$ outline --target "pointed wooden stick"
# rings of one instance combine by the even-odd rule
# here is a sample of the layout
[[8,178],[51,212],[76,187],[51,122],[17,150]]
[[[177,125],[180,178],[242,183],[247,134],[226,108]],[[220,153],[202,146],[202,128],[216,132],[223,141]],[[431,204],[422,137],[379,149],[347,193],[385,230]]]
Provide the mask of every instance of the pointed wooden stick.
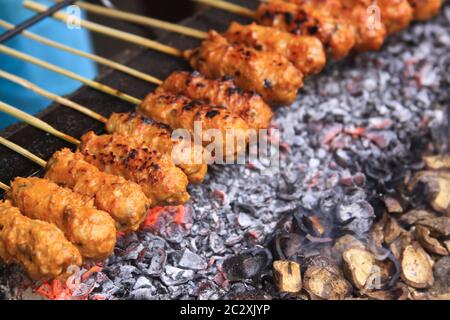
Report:
[[52,71],[63,75],[81,82],[88,86],[97,90],[103,92],[121,99],[136,105],[141,103],[141,100],[108,86],[81,76],[75,73],[42,60],[21,52],[3,45],[0,45],[0,52],[37,65]]
[[252,18],[255,18],[255,12],[250,9],[231,3],[225,1],[217,0],[191,0],[191,1],[203,4],[223,10],[236,14]]
[[[207,32],[202,31],[192,28],[152,18],[137,14],[122,11],[93,4],[80,1],[77,1],[75,4],[86,11],[100,15],[133,23],[149,27],[154,27],[174,32],[188,36],[200,39],[204,39],[208,36]],[[62,0],[52,0],[56,2],[60,2]]]
[[[21,34],[26,37],[49,46],[86,58],[94,61],[98,63],[122,72],[130,75],[142,80],[159,85],[163,82],[162,81],[150,75],[144,73],[137,70],[111,60],[67,46],[58,42],[49,39],[38,35],[28,31],[23,31]],[[4,28],[9,30],[14,28],[14,25],[0,19],[0,26]]]
[[0,111],[1,111],[19,119],[35,127],[51,134],[72,144],[79,145],[80,141],[56,129],[45,122],[18,109],[12,106],[2,102],[0,102]]
[[47,163],[47,162],[27,150],[12,142],[0,136],[0,144],[1,144],[10,149],[18,153],[23,156],[39,165],[39,166],[46,167]]
[[0,77],[4,78],[32,91],[38,94],[51,100],[80,112],[92,118],[101,122],[106,123],[107,119],[101,115],[85,107],[70,100],[52,93],[34,84],[23,78],[14,75],[4,71],[0,69]]
[[[174,56],[179,57],[183,56],[183,52],[176,48],[159,43],[150,39],[112,28],[85,20],[77,18],[77,22],[79,22],[81,26],[92,31],[106,35],[142,46],[168,54]],[[26,0],[23,4],[25,8],[30,9],[37,12],[43,12],[48,9],[48,7],[32,1]],[[56,12],[52,17],[63,22],[67,23],[71,22],[73,17],[63,12]]]
[[5,184],[1,182],[0,183],[0,189],[4,189],[2,190],[7,191],[11,188]]

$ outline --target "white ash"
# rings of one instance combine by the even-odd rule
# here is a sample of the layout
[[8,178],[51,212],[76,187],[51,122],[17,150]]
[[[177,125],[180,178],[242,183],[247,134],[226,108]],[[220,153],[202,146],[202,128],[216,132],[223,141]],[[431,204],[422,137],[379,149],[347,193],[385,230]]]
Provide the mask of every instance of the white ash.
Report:
[[[396,163],[400,166],[413,160],[414,150],[425,138],[445,147],[448,140],[448,114],[446,108],[450,100],[450,6],[446,5],[440,16],[426,23],[414,24],[400,34],[392,36],[380,52],[354,55],[339,63],[334,63],[318,76],[308,79],[296,102],[290,107],[278,109],[274,122],[282,131],[282,141],[290,147],[283,155],[280,163],[281,171],[271,176],[262,175],[258,170],[243,166],[212,166],[207,180],[201,185],[189,187],[192,198],[192,224],[186,228],[173,224],[164,227],[158,236],[143,231],[120,239],[113,257],[107,260],[92,295],[101,295],[109,299],[217,299],[232,294],[240,294],[260,289],[262,283],[248,279],[231,283],[224,278],[222,263],[227,258],[264,244],[284,215],[300,208],[326,214],[339,229],[345,221],[352,220],[344,227],[363,237],[371,225],[374,212],[369,202],[379,185],[387,186],[394,177],[392,172],[383,171],[387,164]],[[0,271],[0,297],[11,298],[20,280],[18,268],[1,266]],[[223,198],[216,196],[223,193]]]

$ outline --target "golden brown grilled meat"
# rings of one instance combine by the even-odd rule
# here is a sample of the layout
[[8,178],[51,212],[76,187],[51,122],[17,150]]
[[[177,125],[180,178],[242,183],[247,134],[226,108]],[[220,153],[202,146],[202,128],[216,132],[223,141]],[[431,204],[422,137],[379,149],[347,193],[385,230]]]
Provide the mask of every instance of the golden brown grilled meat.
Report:
[[229,41],[235,43],[242,43],[258,50],[271,51],[277,52],[285,57],[299,69],[305,76],[309,75],[316,74],[322,70],[326,63],[326,56],[325,51],[321,42],[317,37],[296,35],[291,33],[270,27],[258,25],[254,23],[247,25],[243,25],[233,21],[229,28],[224,34]]
[[98,260],[103,260],[112,254],[116,241],[116,230],[113,219],[106,212],[98,210],[93,206],[93,200],[87,196],[83,196],[70,190],[59,186],[51,181],[34,177],[26,178],[17,177],[11,184],[11,188],[7,195],[13,204],[18,207],[23,214],[30,218],[39,220],[54,224],[65,234],[66,238],[78,248],[83,257]]
[[[197,100],[191,100],[184,96],[167,93],[160,87],[154,92],[149,94],[144,100],[138,108],[138,111],[146,116],[169,126],[173,129],[184,129],[188,131],[193,140],[196,136],[205,145],[213,144],[217,151],[222,150],[222,158],[233,159],[238,155],[244,154],[248,138],[248,133],[249,127],[243,119],[234,114],[224,107],[214,107]],[[228,136],[235,137],[242,137],[242,143],[238,143],[237,139],[231,140],[230,143],[234,140],[235,144],[233,148],[229,148],[226,143],[227,132],[229,132]],[[222,134],[222,140],[218,139],[213,141],[206,135],[211,131],[217,131]]]
[[270,125],[273,113],[269,105],[265,103],[261,96],[253,92],[248,92],[238,88],[232,79],[218,79],[214,80],[208,79],[196,71],[191,73],[185,72],[173,72],[164,82],[161,86],[161,90],[175,94],[180,94],[195,100],[202,100],[211,105],[223,106],[225,107],[245,120],[249,127],[256,130],[263,129],[267,129]]
[[398,32],[406,28],[412,21],[414,12],[411,6],[407,0],[378,0],[376,1],[379,6],[381,10],[382,21],[386,26],[388,34]]
[[418,20],[421,21],[430,19],[438,13],[443,3],[443,0],[409,0],[410,5],[413,9],[413,16],[414,20]]
[[[106,124],[106,130],[110,133],[117,133],[131,138],[142,147],[147,147],[155,149],[164,154],[168,154],[173,156],[180,156],[172,153],[175,146],[180,144],[182,141],[172,139],[171,131],[169,127],[151,120],[135,113],[113,113]],[[183,171],[187,176],[190,183],[201,183],[205,178],[207,171],[207,164],[201,161],[198,164],[195,160],[194,148],[190,148],[184,152],[186,156],[175,162]],[[203,155],[202,146],[198,152]]]
[[295,100],[298,91],[303,85],[303,75],[295,66],[284,57],[276,52],[260,51],[242,44],[232,44],[226,38],[214,31],[211,31],[208,38],[202,43],[201,47],[194,50],[189,50],[185,52],[185,57],[190,63],[193,69],[196,69],[206,76],[213,79],[231,75],[235,78],[236,84],[246,90],[253,90],[260,94],[266,101],[277,104],[290,104]]
[[138,184],[125,180],[124,178],[99,171],[96,167],[86,162],[80,153],[74,153],[65,148],[55,153],[48,162],[47,167],[47,172],[45,177],[60,185],[67,187],[80,194],[93,198],[95,206],[99,209],[109,213],[116,223],[116,228],[123,232],[136,231],[146,216],[147,210],[150,207],[151,203]]
[[381,12],[379,16],[372,10],[369,10],[371,5],[375,4],[375,2],[371,0],[325,0],[328,1],[337,1],[341,3],[341,8],[335,5],[336,10],[341,11],[343,16],[348,17],[349,20],[355,28],[356,36],[356,40],[354,49],[360,51],[371,51],[380,49],[387,35],[386,25],[381,20],[383,13]]
[[266,26],[270,26],[299,35],[305,35],[318,37],[331,57],[336,60],[345,58],[354,46],[356,38],[355,29],[347,19],[326,6],[323,1],[306,2],[300,5],[292,3],[277,0],[261,4],[258,8],[255,14],[259,23]]
[[170,155],[162,154],[155,150],[144,147],[137,147],[137,143],[133,145],[133,140],[124,136],[117,134],[97,136],[94,132],[89,132],[81,138],[80,152],[83,154],[85,160],[95,166],[102,171],[123,177],[128,180],[138,183],[142,188],[145,194],[151,201],[153,205],[178,205],[187,202],[190,198],[187,192],[188,179],[181,169],[175,166]]
[[7,263],[16,263],[22,266],[31,278],[35,279],[48,278],[54,278],[66,275],[68,266],[81,266],[82,258],[77,248],[73,245],[65,238],[63,233],[55,226],[46,222],[31,219],[22,215],[19,209],[15,207],[8,201],[0,201],[0,257]]

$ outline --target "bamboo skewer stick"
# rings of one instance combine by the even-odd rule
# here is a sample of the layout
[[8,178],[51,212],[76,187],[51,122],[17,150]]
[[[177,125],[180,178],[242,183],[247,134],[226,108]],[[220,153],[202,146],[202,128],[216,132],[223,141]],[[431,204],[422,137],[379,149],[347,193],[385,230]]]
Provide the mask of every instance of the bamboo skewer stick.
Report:
[[0,183],[0,189],[4,189],[2,190],[7,191],[11,188],[5,184],[1,182]]
[[[118,10],[80,1],[77,1],[75,4],[86,11],[89,12],[129,22],[149,27],[154,27],[174,32],[188,36],[200,39],[205,39],[209,34],[206,32],[172,23],[159,20],[141,15],[128,12],[125,12]],[[60,2],[62,0],[52,0],[56,2]]]
[[255,12],[250,9],[231,3],[225,1],[217,0],[191,0],[191,1],[203,4],[223,10],[236,14],[252,18],[255,18]]
[[18,153],[28,159],[34,162],[40,166],[45,168],[47,164],[47,162],[29,151],[10,141],[0,136],[0,144],[1,144],[10,149]]
[[72,144],[79,145],[80,141],[75,138],[68,135],[56,129],[50,125],[43,121],[20,110],[14,107],[0,101],[0,111],[1,111],[19,119],[35,127],[51,134]]
[[[159,85],[162,81],[152,76],[139,71],[108,59],[89,53],[82,51],[60,43],[38,35],[28,31],[23,31],[21,34],[26,37],[38,42],[82,57],[92,60],[98,63],[122,72],[130,75],[145,81]],[[0,26],[4,28],[9,30],[14,28],[15,26],[5,21],[0,19]]]
[[[89,30],[106,35],[142,46],[168,54],[177,57],[182,57],[183,55],[182,51],[176,48],[159,43],[150,39],[122,31],[85,20],[81,19],[77,19],[81,26]],[[32,1],[26,0],[24,3],[24,7],[40,13],[48,9],[48,7]],[[61,12],[56,12],[52,17],[63,22],[68,23],[71,21],[71,15]]]
[[35,64],[44,68],[76,80],[86,85],[99,91],[103,92],[121,99],[136,105],[141,103],[141,100],[108,86],[81,76],[75,73],[65,69],[39,59],[3,45],[0,45],[0,52],[34,64]]
[[32,91],[44,97],[80,112],[92,118],[101,122],[106,123],[107,119],[101,115],[85,107],[70,100],[52,93],[34,84],[23,78],[14,75],[4,71],[0,69],[0,77],[4,78]]

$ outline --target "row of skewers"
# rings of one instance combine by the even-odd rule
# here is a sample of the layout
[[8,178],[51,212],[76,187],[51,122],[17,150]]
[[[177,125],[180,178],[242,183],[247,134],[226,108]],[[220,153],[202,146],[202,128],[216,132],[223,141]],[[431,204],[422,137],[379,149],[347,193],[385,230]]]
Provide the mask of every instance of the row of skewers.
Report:
[[[136,231],[146,216],[148,208],[163,205],[178,205],[189,201],[188,183],[201,183],[207,172],[208,153],[201,148],[212,142],[201,136],[202,145],[186,149],[178,148],[184,141],[172,138],[171,130],[184,129],[195,135],[194,124],[199,122],[203,130],[214,129],[224,133],[231,131],[243,133],[243,141],[248,142],[250,130],[268,129],[273,114],[270,105],[290,104],[303,84],[303,77],[321,72],[328,58],[341,59],[353,50],[378,50],[387,34],[400,31],[414,19],[422,20],[430,17],[438,11],[442,1],[426,0],[367,1],[363,0],[293,0],[264,2],[253,15],[260,24],[242,25],[234,22],[224,34],[213,31],[208,33],[160,22],[144,17],[134,21],[170,29],[205,39],[199,48],[183,52],[150,40],[82,20],[81,25],[89,29],[143,45],[175,56],[187,58],[196,72],[175,72],[163,81],[103,58],[81,52],[25,31],[23,35],[52,46],[81,55],[160,86],[142,101],[127,94],[2,45],[0,51],[78,80],[91,87],[137,105],[136,113],[113,113],[108,119],[72,101],[55,95],[21,78],[0,70],[0,76],[104,123],[107,134],[99,136],[90,131],[78,140],[11,106],[0,102],[0,109],[76,145],[76,152],[66,149],[57,151],[47,163],[4,138],[0,138],[0,143],[17,151],[46,168],[44,179],[35,177],[14,179],[10,186],[0,185],[6,191],[7,200],[0,203],[0,257],[7,262],[15,262],[23,266],[32,278],[51,278],[65,275],[70,265],[81,265],[83,259],[102,260],[112,254],[115,245],[117,231],[128,232]],[[367,6],[375,3],[381,11],[380,28],[371,29],[361,23],[368,18]],[[235,157],[246,149],[227,146],[225,141],[213,141],[218,150],[223,150],[219,157]],[[80,2],[80,7],[125,19],[136,16]],[[47,7],[25,0],[25,6],[38,12],[45,11]],[[70,17],[60,12],[53,17],[65,21]],[[174,147],[179,149],[179,162],[172,158]],[[200,162],[193,160],[198,147],[202,156]],[[212,5],[222,4],[229,8],[227,3],[213,0]],[[11,28],[10,24],[0,21],[0,27]],[[240,12],[248,14],[242,7]]]

